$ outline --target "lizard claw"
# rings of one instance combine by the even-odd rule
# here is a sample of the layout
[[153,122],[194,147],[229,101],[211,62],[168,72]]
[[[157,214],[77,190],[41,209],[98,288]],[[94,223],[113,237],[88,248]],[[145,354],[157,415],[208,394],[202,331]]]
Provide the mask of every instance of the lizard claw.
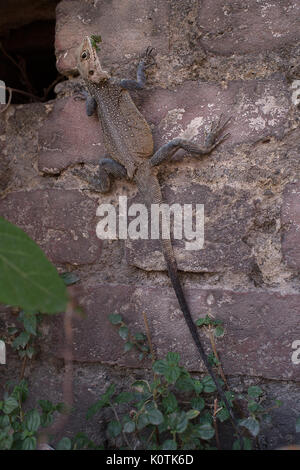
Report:
[[205,142],[207,146],[213,146],[215,147],[226,140],[227,140],[230,135],[229,133],[228,133],[222,137],[220,137],[222,133],[225,129],[232,118],[231,116],[228,118],[223,122],[223,115],[222,113],[217,121],[212,123],[211,126],[210,130],[206,137]]
[[145,52],[142,60],[143,60],[145,65],[145,69],[155,64],[155,60],[152,54],[154,50],[154,48],[150,46],[148,46]]

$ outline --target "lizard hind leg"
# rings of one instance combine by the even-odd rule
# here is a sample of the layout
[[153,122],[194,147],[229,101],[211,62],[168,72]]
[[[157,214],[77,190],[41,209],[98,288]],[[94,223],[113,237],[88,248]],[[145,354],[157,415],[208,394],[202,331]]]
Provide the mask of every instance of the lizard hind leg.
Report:
[[230,118],[223,123],[222,122],[222,115],[217,123],[213,123],[210,131],[206,136],[204,145],[200,145],[190,140],[182,138],[176,138],[164,145],[154,153],[150,160],[150,166],[155,166],[172,157],[179,149],[183,149],[189,153],[199,156],[208,154],[215,148],[229,137],[230,134],[221,135],[230,120]]
[[99,167],[96,175],[93,179],[92,184],[99,192],[104,193],[108,192],[110,188],[111,184],[111,177],[120,178],[127,178],[127,171],[125,167],[114,160],[110,158],[104,158],[99,161]]

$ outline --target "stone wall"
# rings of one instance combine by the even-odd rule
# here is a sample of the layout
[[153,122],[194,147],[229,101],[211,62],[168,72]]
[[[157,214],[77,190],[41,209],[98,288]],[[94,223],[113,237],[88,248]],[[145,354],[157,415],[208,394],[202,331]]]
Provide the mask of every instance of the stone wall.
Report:
[[[68,424],[67,435],[86,426],[83,418],[87,408],[112,380],[116,380],[120,388],[131,381],[133,374],[144,375],[151,363],[140,364],[133,353],[124,356],[122,343],[106,315],[120,312],[134,331],[143,329],[142,311],[146,312],[157,357],[171,350],[180,352],[184,364],[192,371],[203,371],[172,290],[158,245],[151,241],[100,241],[95,234],[97,204],[106,202],[117,204],[119,195],[126,195],[137,202],[136,188],[130,182],[116,181],[108,195],[97,195],[75,172],[83,167],[93,172],[105,150],[96,117],[86,117],[83,102],[73,99],[79,79],[76,75],[75,52],[84,35],[102,34],[101,55],[103,65],[117,76],[134,78],[140,54],[150,45],[156,48],[156,66],[149,69],[146,90],[132,96],[152,128],[156,148],[174,137],[185,136],[200,143],[211,122],[221,115],[232,116],[229,128],[231,136],[209,156],[199,159],[179,153],[161,168],[159,175],[166,202],[203,203],[205,207],[205,245],[203,250],[187,252],[179,242],[174,245],[185,290],[195,319],[208,313],[223,321],[226,333],[217,344],[224,370],[234,389],[241,391],[251,384],[261,384],[268,400],[281,399],[284,405],[273,413],[273,426],[264,430],[261,446],[271,448],[283,443],[296,442],[295,419],[300,413],[300,364],[292,361],[293,342],[300,339],[300,295],[299,282],[300,260],[300,138],[299,115],[300,91],[300,4],[298,0],[197,1],[135,0],[64,0],[57,5],[56,43],[57,69],[70,79],[56,86],[57,99],[41,104],[11,105],[0,122],[0,188],[2,192],[0,214],[24,229],[43,249],[60,271],[76,271],[81,280],[73,289],[87,316],[74,322],[75,394],[76,411]],[[46,340],[27,374],[36,395],[54,400],[61,398],[63,332],[61,318],[49,319],[43,326]],[[8,352],[7,376],[13,375],[12,364],[17,364],[13,351]]]

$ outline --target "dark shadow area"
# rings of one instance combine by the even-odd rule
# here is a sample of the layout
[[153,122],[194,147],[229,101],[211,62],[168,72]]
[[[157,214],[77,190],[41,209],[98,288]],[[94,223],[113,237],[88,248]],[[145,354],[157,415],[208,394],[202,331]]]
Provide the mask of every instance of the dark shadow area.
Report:
[[6,35],[0,37],[0,80],[4,81],[6,86],[19,91],[13,91],[12,96],[12,103],[27,103],[39,101],[46,101],[55,98],[54,88],[57,83],[65,78],[57,72],[54,46],[55,32],[55,20],[54,20],[37,21],[21,27],[17,29],[10,30]]

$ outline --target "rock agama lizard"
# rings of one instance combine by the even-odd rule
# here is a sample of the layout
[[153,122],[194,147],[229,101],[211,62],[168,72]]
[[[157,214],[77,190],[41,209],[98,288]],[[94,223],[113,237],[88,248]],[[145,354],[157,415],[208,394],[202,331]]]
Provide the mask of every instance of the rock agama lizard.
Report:
[[[93,186],[97,186],[99,192],[107,192],[110,188],[111,177],[119,178],[123,177],[135,182],[148,208],[152,204],[159,204],[163,202],[161,190],[156,174],[156,168],[159,164],[173,156],[177,150],[182,149],[196,156],[207,155],[230,135],[222,135],[228,120],[221,124],[221,118],[217,123],[212,125],[211,131],[207,135],[203,146],[186,139],[176,138],[164,145],[154,153],[153,139],[150,127],[135,105],[128,91],[143,89],[146,81],[145,70],[154,63],[152,49],[148,48],[138,64],[136,80],[118,79],[112,77],[102,67],[92,40],[86,36],[78,51],[77,63],[78,69],[88,91],[86,103],[87,114],[91,115],[97,110],[100,123],[102,128],[104,143],[109,156],[100,160],[97,176],[93,178]],[[229,412],[235,428],[237,431],[237,423],[231,408],[211,366],[201,342],[182,288],[178,274],[177,265],[170,239],[163,239],[161,236],[160,241],[168,272],[181,309],[191,334],[203,361],[217,388],[219,394]]]

